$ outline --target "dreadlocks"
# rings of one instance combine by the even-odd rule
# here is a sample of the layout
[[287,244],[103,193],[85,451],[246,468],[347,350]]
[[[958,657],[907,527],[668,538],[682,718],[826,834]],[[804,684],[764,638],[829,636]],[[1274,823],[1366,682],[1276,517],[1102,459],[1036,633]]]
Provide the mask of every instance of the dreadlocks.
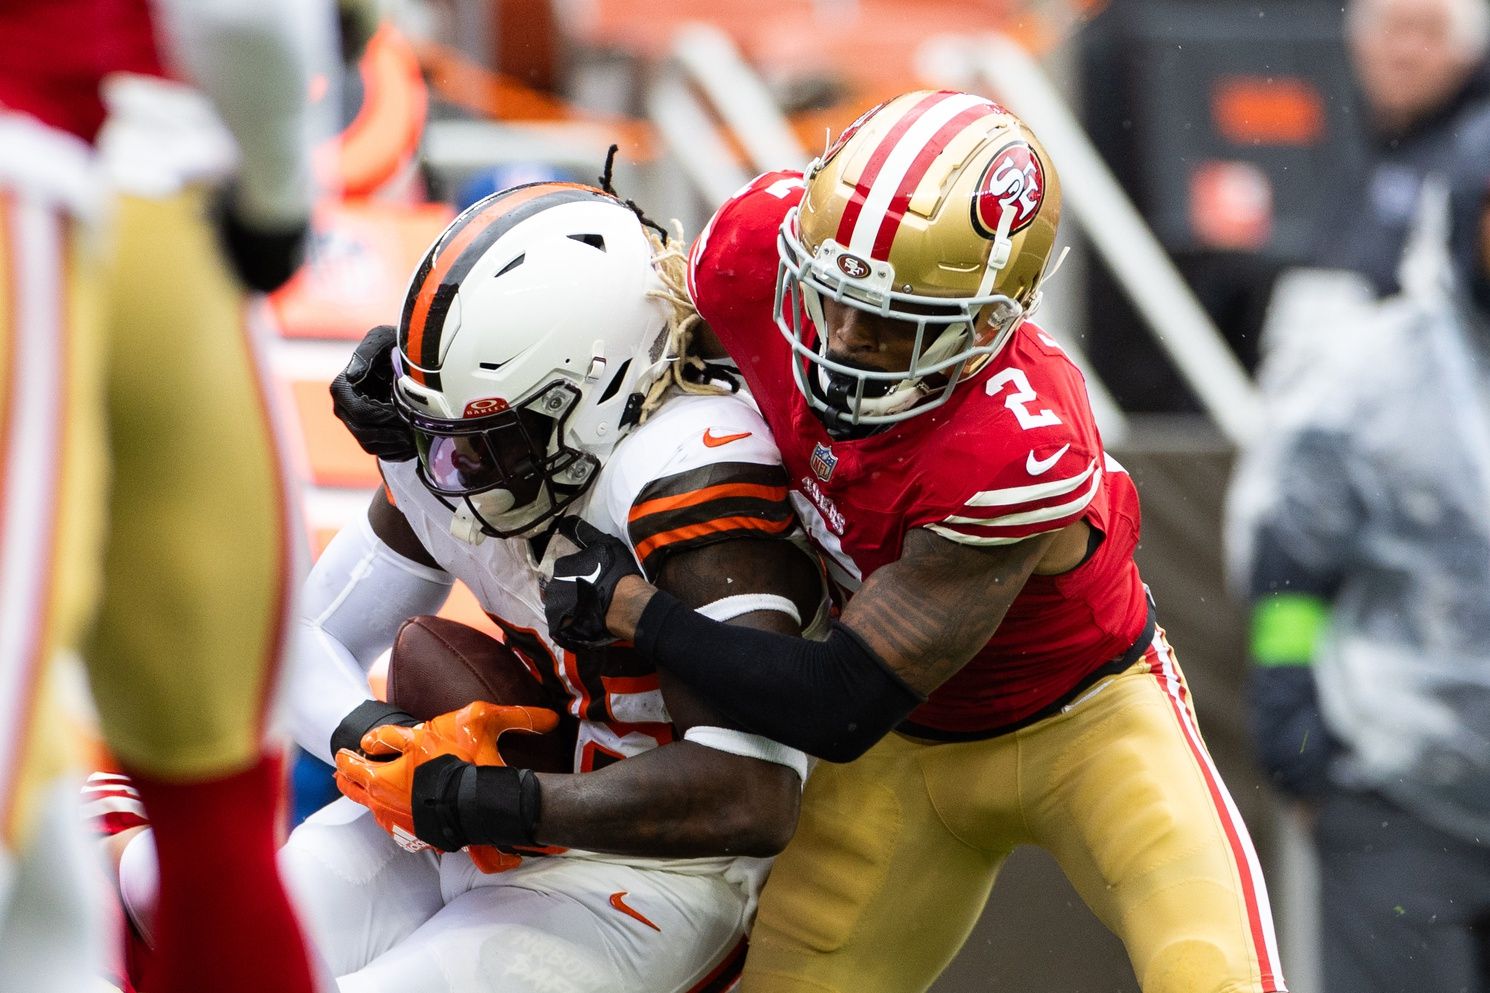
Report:
[[722,377],[712,372],[705,362],[691,351],[695,331],[702,321],[687,292],[687,255],[680,246],[686,244],[681,224],[674,219],[675,229],[670,239],[668,230],[647,216],[636,202],[620,195],[613,186],[613,169],[618,146],[612,143],[608,151],[603,172],[598,178],[602,190],[624,203],[648,230],[647,236],[653,247],[652,263],[663,286],[648,293],[669,305],[669,312],[663,349],[670,358],[669,369],[653,383],[642,403],[639,420],[644,421],[661,403],[668,390],[675,387],[681,392],[697,395],[715,395],[733,393],[737,387],[728,376]]

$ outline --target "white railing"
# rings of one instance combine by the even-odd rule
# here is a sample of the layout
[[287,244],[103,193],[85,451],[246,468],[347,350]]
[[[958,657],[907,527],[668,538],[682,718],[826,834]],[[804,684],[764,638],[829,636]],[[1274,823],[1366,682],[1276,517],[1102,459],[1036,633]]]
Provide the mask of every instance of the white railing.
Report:
[[[646,95],[647,112],[656,129],[666,154],[711,211],[757,174],[774,169],[800,167],[808,158],[769,89],[723,30],[696,22],[678,30],[670,48],[670,59]],[[744,152],[743,163],[734,146]]]
[[1059,168],[1065,213],[1077,222],[1153,334],[1218,426],[1234,444],[1242,444],[1252,435],[1261,401],[1254,384],[1104,161],[1067,104],[1039,64],[1017,43],[998,35],[972,38],[941,38],[928,42],[919,61],[941,80],[970,90],[985,90],[1031,124]]

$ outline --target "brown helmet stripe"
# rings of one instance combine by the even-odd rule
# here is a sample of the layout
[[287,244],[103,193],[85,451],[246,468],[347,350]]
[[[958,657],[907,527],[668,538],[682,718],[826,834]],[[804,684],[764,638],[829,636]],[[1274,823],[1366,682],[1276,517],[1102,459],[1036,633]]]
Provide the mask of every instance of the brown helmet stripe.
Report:
[[547,208],[563,203],[594,199],[616,202],[601,191],[580,184],[544,182],[513,188],[471,209],[447,230],[423,258],[405,302],[400,328],[401,351],[410,359],[409,375],[422,384],[439,389],[438,374],[423,371],[438,367],[444,321],[462,280],[489,246],[520,222]]

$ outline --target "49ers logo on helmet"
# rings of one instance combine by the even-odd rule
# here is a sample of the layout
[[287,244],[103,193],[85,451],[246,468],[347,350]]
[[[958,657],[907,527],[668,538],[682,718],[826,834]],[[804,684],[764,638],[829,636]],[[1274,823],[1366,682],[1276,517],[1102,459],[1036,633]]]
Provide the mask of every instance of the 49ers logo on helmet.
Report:
[[869,264],[856,256],[845,253],[840,255],[836,261],[836,265],[846,276],[856,279],[861,279],[869,275],[871,270]]
[[499,398],[484,398],[471,401],[466,406],[462,416],[468,418],[503,412],[508,409],[509,405],[505,399]]
[[1004,147],[985,170],[973,195],[972,218],[974,226],[984,237],[994,238],[1006,211],[1014,212],[1008,230],[1012,234],[1029,225],[1037,215],[1043,201],[1045,182],[1043,166],[1031,147],[1022,141]]

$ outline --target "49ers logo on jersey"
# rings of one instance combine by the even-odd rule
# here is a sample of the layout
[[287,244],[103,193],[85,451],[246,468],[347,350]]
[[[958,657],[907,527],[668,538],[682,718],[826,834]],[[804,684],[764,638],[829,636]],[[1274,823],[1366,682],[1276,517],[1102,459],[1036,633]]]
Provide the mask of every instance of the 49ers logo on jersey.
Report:
[[1017,142],[1003,149],[984,171],[973,197],[972,218],[974,227],[985,237],[994,239],[1006,212],[1012,212],[1008,230],[1011,235],[1029,225],[1037,215],[1043,201],[1045,182],[1043,166],[1031,147],[1023,142]]

